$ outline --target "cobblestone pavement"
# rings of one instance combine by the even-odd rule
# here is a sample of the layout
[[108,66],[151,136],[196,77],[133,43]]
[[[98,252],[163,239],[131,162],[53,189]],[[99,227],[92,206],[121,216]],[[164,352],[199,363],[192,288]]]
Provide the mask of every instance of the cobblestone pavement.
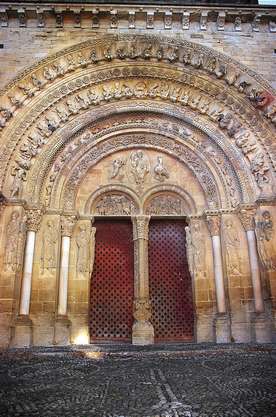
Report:
[[276,417],[276,345],[257,346],[241,345],[228,346],[192,345],[188,347],[182,346],[143,348],[94,346],[89,348],[39,349],[2,351],[0,355],[0,416],[27,417],[146,417]]

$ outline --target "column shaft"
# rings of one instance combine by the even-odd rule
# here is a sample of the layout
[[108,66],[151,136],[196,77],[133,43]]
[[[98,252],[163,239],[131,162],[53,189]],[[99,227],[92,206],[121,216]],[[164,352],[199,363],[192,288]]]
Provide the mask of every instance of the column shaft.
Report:
[[254,230],[248,230],[246,231],[249,253],[249,257],[251,273],[252,283],[254,296],[255,310],[258,313],[264,312],[264,304],[263,300],[262,291],[260,271],[258,259],[257,247],[256,238]]
[[68,284],[69,266],[70,244],[70,237],[68,236],[63,236],[62,238],[61,251],[61,261],[60,270],[59,291],[58,314],[58,315],[65,316],[67,313],[67,302]]
[[222,263],[221,244],[220,236],[216,235],[212,237],[212,242],[214,262],[214,269],[215,279],[216,291],[217,307],[218,313],[226,313],[226,309],[225,290],[224,286],[223,267]]
[[22,283],[19,314],[22,315],[28,315],[30,308],[31,286],[32,277],[33,263],[35,244],[36,232],[32,230],[27,230],[26,243],[24,259],[24,263]]

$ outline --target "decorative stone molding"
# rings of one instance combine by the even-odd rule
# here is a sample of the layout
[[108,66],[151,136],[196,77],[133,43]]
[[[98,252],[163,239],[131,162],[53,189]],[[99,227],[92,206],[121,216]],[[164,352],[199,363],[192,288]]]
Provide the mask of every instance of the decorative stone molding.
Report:
[[221,222],[221,214],[219,213],[211,213],[205,212],[206,216],[207,225],[211,236],[220,236]]
[[73,232],[74,227],[77,219],[77,216],[75,215],[65,215],[61,217],[61,235],[71,237]]
[[26,227],[28,231],[32,231],[37,232],[39,229],[41,223],[43,212],[41,209],[33,208],[35,209],[29,208],[27,209],[26,210]]
[[150,321],[152,315],[151,312],[151,304],[149,299],[147,298],[138,298],[134,300],[133,309],[133,315],[135,320],[140,321]]
[[248,205],[241,205],[239,209],[238,215],[243,226],[245,230],[246,231],[255,230],[255,220],[256,210],[257,210],[256,206]]
[[133,224],[133,240],[143,239],[144,240],[148,240],[149,226],[149,224],[150,216],[142,215],[137,215],[139,216],[135,216],[132,218]]

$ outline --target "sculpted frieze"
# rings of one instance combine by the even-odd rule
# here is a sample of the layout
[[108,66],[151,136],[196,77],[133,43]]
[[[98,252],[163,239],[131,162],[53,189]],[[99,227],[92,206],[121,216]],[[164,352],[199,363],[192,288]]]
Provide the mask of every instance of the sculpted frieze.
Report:
[[[113,138],[103,143],[100,143],[86,154],[72,172],[66,184],[66,188],[63,196],[66,209],[70,209],[74,207],[74,202],[72,198],[77,189],[80,182],[88,169],[102,158],[112,152],[116,151],[136,145],[140,145],[155,148],[156,144],[156,136],[152,135],[141,135],[137,134],[129,135],[126,134],[121,136],[120,140]],[[191,151],[181,144],[175,146],[175,142],[168,138],[159,136],[158,141],[158,146],[173,152],[180,161],[182,161],[192,169],[206,193],[206,197],[209,203],[210,207],[216,207],[218,203],[218,196],[215,182],[210,172],[206,168],[201,160]]]
[[[53,134],[58,127],[67,121],[69,117],[78,114],[81,110],[85,110],[96,101],[107,101],[133,95],[138,98],[151,96],[151,98],[162,97],[163,86],[162,82],[157,81],[137,82],[136,83],[131,80],[126,80],[122,82],[111,83],[104,86],[99,85],[97,90],[94,93],[94,102],[85,90],[73,96],[69,96],[64,102],[60,102],[58,106],[54,108],[41,119],[36,126],[27,136],[26,142],[19,148],[19,154],[16,164],[22,167],[24,161],[31,161],[38,153],[40,148],[47,142],[47,138]],[[222,113],[223,106],[213,102],[202,94],[188,89],[189,94],[184,104],[188,105],[209,116],[212,120],[217,122],[221,129],[226,129],[230,137],[234,137],[234,142],[242,151],[245,156],[249,161],[251,168],[253,174],[259,187],[263,189],[263,184],[270,182],[270,177],[265,174],[269,169],[268,161],[264,153],[248,129],[244,127],[238,119],[230,113]],[[183,105],[183,93],[185,97],[185,87],[168,82],[165,90],[169,100],[174,102],[178,101]],[[164,175],[156,177],[165,179]],[[27,171],[30,165],[27,165],[25,171]],[[12,168],[15,172],[16,166]]]
[[173,195],[169,194],[161,194],[151,199],[149,203],[146,206],[146,214],[149,215],[182,215],[184,214],[183,207],[183,203],[182,199],[178,196]]
[[94,214],[103,215],[130,215],[135,214],[137,210],[133,201],[127,196],[123,194],[115,193],[110,194],[106,194],[102,196],[95,202],[93,212]]

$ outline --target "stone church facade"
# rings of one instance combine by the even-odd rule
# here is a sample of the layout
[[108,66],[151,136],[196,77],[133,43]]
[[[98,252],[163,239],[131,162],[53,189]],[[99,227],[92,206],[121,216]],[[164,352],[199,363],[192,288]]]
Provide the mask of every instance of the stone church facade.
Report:
[[160,341],[231,342],[270,342],[275,336],[276,314],[276,190],[275,175],[276,153],[275,139],[276,116],[275,81],[276,67],[276,9],[239,2],[238,7],[221,3],[209,5],[158,2],[154,5],[131,2],[121,4],[111,3],[0,2],[1,27],[0,158],[1,201],[0,213],[0,346],[16,346],[80,344],[101,341],[130,341],[135,344],[150,344]]

